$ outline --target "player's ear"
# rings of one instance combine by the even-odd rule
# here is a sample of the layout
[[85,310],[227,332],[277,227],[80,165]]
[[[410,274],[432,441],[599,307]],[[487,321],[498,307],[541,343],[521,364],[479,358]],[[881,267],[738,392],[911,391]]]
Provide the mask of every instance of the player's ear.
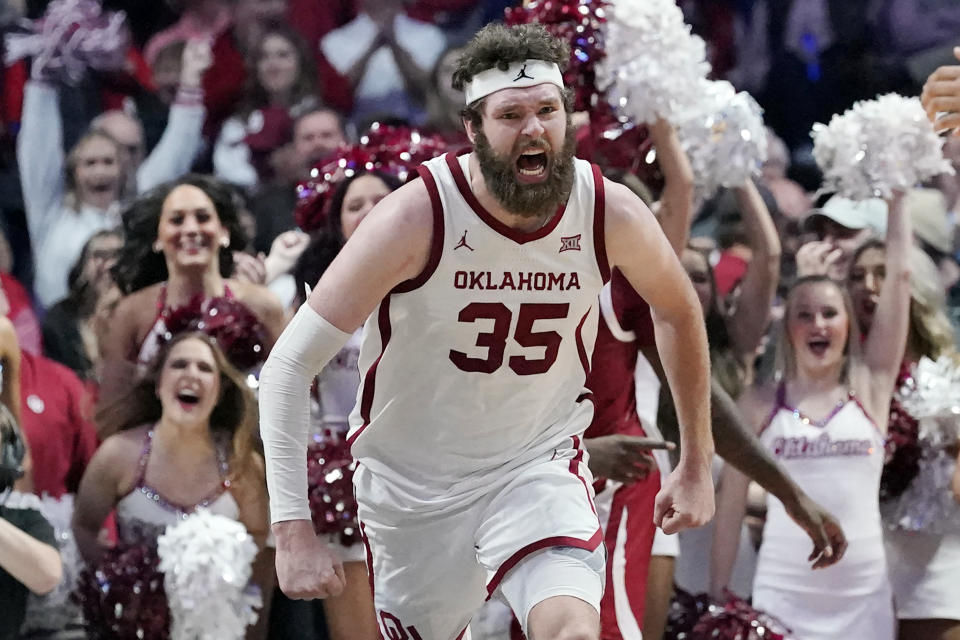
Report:
[[472,145],[475,143],[476,131],[472,122],[469,118],[463,116],[462,120],[466,134]]

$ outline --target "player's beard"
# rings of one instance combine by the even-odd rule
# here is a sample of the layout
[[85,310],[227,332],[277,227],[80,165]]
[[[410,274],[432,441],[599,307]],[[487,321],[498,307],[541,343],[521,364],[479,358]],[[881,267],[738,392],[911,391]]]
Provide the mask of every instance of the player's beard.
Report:
[[[545,138],[518,143],[509,155],[503,156],[493,150],[482,130],[478,130],[474,142],[474,147],[487,187],[505,209],[514,214],[532,218],[549,216],[568,199],[574,180],[574,157],[576,146],[576,131],[568,122],[563,148],[553,151]],[[522,183],[517,178],[517,157],[522,151],[532,147],[543,148],[547,157],[546,179],[539,183]]]

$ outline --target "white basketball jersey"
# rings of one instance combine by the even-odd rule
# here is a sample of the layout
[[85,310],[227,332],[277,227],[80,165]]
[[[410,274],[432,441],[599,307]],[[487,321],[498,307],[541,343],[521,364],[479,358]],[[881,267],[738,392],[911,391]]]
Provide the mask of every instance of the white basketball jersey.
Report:
[[444,155],[425,163],[419,170],[430,195],[434,218],[433,240],[428,266],[415,280],[404,282],[384,298],[365,323],[360,355],[361,385],[350,421],[352,454],[373,472],[384,476],[413,498],[432,502],[463,495],[489,484],[491,477],[550,452],[568,436],[580,436],[594,413],[584,386],[597,330],[597,295],[609,275],[603,240],[603,184],[598,168],[576,159],[574,184],[568,201],[543,228],[527,234],[507,227],[485,210],[470,191],[468,156]]

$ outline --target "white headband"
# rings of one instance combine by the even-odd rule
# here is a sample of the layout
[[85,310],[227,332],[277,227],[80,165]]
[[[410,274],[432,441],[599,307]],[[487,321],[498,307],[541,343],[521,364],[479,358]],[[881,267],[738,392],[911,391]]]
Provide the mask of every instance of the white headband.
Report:
[[475,75],[465,86],[465,100],[468,105],[499,90],[507,88],[523,88],[546,83],[554,84],[562,90],[564,87],[562,75],[557,64],[537,59],[512,62],[505,72],[496,67],[485,70]]

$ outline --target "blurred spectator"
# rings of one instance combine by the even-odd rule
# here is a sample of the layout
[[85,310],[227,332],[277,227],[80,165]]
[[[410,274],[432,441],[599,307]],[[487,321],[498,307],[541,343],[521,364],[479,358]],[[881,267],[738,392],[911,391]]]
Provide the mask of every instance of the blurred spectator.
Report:
[[29,449],[19,424],[20,414],[19,408],[20,352],[12,325],[6,318],[0,317],[0,361],[3,374],[0,383],[0,481],[0,612],[0,640],[13,640],[20,637],[19,630],[25,616],[28,591],[43,595],[55,588],[61,576],[60,558],[55,548],[54,531],[39,513],[39,502],[35,496],[20,493],[28,489],[30,472]]
[[250,200],[249,207],[256,221],[256,230],[253,245],[257,252],[269,252],[273,242],[282,233],[295,227],[293,214],[296,203],[296,184],[308,176],[310,169],[331,153],[339,146],[346,143],[346,137],[341,116],[331,109],[320,107],[305,112],[293,122],[293,142],[274,157],[279,159],[275,179],[261,188]]
[[[143,133],[139,123],[122,113],[111,112],[94,121],[94,128],[84,135],[64,160],[62,148],[62,122],[57,103],[59,91],[54,85],[32,80],[26,86],[22,127],[17,143],[18,159],[36,270],[35,289],[41,304],[47,308],[67,294],[67,274],[88,238],[95,232],[119,225],[118,204],[133,184],[142,190],[177,177],[189,169],[199,141],[204,116],[199,85],[201,77],[210,63],[209,47],[199,41],[185,47],[178,95],[162,140],[141,165],[137,163],[144,155]],[[136,170],[136,178],[129,177],[124,171]]]
[[751,91],[765,109],[765,119],[783,138],[792,151],[810,146],[809,131],[814,122],[827,122],[832,114],[842,112],[856,100],[872,98],[882,91],[912,92],[916,90],[897,66],[884,65],[877,51],[877,42],[869,21],[873,0],[754,0],[741,3],[738,30],[737,65],[727,76],[739,88]]
[[937,267],[943,289],[948,290],[960,280],[960,270],[954,257],[954,225],[950,220],[944,195],[935,189],[918,188],[908,191],[904,200],[904,207],[910,217],[916,244],[927,254]]
[[876,198],[856,202],[835,194],[821,208],[813,209],[803,223],[804,230],[813,234],[817,240],[805,244],[798,251],[796,256],[798,277],[822,273],[826,268],[826,274],[839,281],[845,280],[853,254],[862,243],[873,235],[885,234],[887,206],[884,201]]
[[465,145],[469,143],[466,137],[460,113],[464,107],[464,93],[453,88],[450,80],[455,66],[456,60],[462,51],[462,47],[450,47],[441,56],[434,67],[431,77],[431,83],[432,89],[428,96],[429,119],[426,125],[429,129],[451,140],[461,141]]
[[50,359],[22,352],[20,383],[22,425],[30,450],[33,463],[32,475],[34,492],[39,495],[46,493],[54,497],[76,492],[82,473],[97,447],[97,436],[92,421],[92,401],[85,387],[72,371]]
[[226,0],[226,5],[232,16],[230,27],[214,38],[211,45],[213,56],[211,70],[203,77],[204,104],[207,108],[207,118],[204,134],[207,139],[215,139],[220,127],[226,119],[232,115],[243,96],[247,74],[245,54],[254,50],[255,45],[267,29],[286,23],[287,0]]
[[239,186],[252,187],[273,177],[274,172],[271,160],[274,153],[291,140],[293,119],[302,111],[315,105],[317,90],[313,58],[300,37],[288,27],[272,27],[264,32],[253,49],[252,64],[253,75],[250,80],[243,106],[238,113],[225,122],[214,150],[213,159],[216,176]]
[[180,18],[175,24],[157,33],[151,37],[144,48],[144,57],[148,65],[154,67],[161,52],[172,44],[195,40],[211,41],[228,29],[231,23],[230,11],[227,0],[167,0],[168,4],[180,11]]
[[[9,487],[0,486],[0,610],[4,611],[0,619],[0,640],[15,640],[21,637],[18,631],[25,616],[28,592],[43,594],[53,590],[59,582],[62,572],[60,556],[57,550],[53,528],[41,515],[38,502],[35,497],[9,492]],[[12,439],[14,426],[3,425],[0,429],[0,448]]]
[[16,331],[19,344],[21,349],[37,355],[42,354],[40,324],[33,309],[29,293],[14,276],[6,272],[0,271],[0,314],[10,319]]
[[92,131],[84,135],[64,159],[60,146],[59,111],[56,104],[56,89],[49,85],[31,81],[26,88],[23,128],[18,139],[18,159],[35,264],[35,290],[42,306],[48,307],[65,296],[69,267],[78,257],[84,243],[94,232],[118,225],[119,202],[124,193],[126,181],[122,170],[120,145],[106,133]]
[[951,52],[960,34],[960,3],[949,0],[922,1],[912,0],[878,0],[877,25],[879,41],[884,43],[883,54],[896,64],[906,69],[915,84],[920,85],[938,65],[950,63],[953,59]]
[[131,181],[129,193],[143,192],[187,172],[198,152],[204,120],[201,84],[204,73],[211,66],[212,56],[209,44],[201,40],[194,40],[183,45],[176,88],[164,132],[157,144],[147,156],[143,126],[140,121],[122,111],[114,110],[105,112],[92,121],[91,129],[106,132],[122,146],[124,165],[137,169],[127,175]]
[[314,55],[318,71],[318,82],[323,102],[342,113],[349,113],[353,107],[351,85],[347,79],[339,75],[321,51],[320,42],[326,34],[348,23],[356,17],[358,0],[325,0],[321,3],[314,0],[290,0],[288,12],[290,24],[303,36]]
[[340,75],[348,79],[353,91],[353,109],[350,119],[361,124],[386,115],[420,125],[425,121],[427,96],[431,88],[430,73],[447,45],[444,33],[434,25],[416,20],[406,15],[402,0],[361,0],[361,14],[349,23],[327,34],[320,42],[323,55]]
[[90,238],[84,247],[80,257],[71,270],[68,278],[69,292],[66,298],[52,307],[44,318],[43,337],[47,356],[71,369],[83,380],[97,381],[100,358],[98,339],[97,322],[106,315],[111,304],[119,300],[119,292],[114,283],[110,272],[122,243],[122,237],[118,231],[100,231]]

